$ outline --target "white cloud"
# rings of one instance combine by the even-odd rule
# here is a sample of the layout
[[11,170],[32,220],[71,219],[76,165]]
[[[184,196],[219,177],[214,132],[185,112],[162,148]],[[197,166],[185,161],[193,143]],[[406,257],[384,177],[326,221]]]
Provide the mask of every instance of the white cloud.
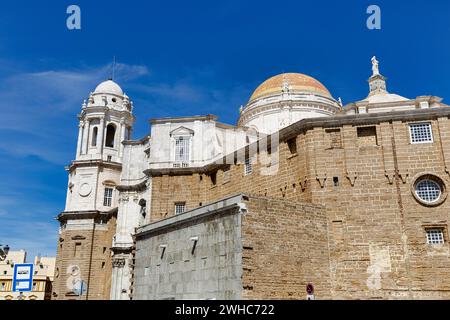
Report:
[[57,223],[50,223],[26,220],[22,219],[6,219],[2,218],[2,222],[4,230],[2,233],[2,241],[9,245],[13,251],[22,250],[28,251],[28,259],[32,259],[38,254],[50,256],[56,256],[56,251],[58,232]]
[[[2,101],[0,125],[4,139],[0,140],[0,148],[19,156],[33,155],[52,162],[61,164],[74,155],[68,155],[68,149],[63,148],[64,142],[77,135],[76,114],[80,111],[83,98],[87,98],[89,94],[101,81],[105,80],[110,72],[111,66],[103,66],[98,68],[71,70],[50,70],[38,72],[25,72],[14,74],[0,81],[0,101]],[[119,64],[116,67],[117,78],[125,83],[150,73],[147,66]],[[69,123],[73,126],[68,128]]]

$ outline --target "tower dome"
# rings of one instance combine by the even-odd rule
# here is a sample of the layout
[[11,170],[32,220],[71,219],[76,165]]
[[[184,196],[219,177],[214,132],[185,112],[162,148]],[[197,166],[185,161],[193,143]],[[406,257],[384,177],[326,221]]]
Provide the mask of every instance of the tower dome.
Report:
[[94,92],[100,94],[100,93],[107,94],[112,94],[116,95],[123,96],[124,93],[120,86],[118,84],[111,80],[107,80],[99,84],[96,88]]
[[332,96],[328,89],[319,81],[312,77],[301,73],[284,73],[272,77],[266,80],[260,85],[256,89],[251,96],[246,106],[242,107],[238,125],[243,126],[252,127],[258,131],[269,134],[300,120],[307,118],[330,116],[340,110],[341,106]]

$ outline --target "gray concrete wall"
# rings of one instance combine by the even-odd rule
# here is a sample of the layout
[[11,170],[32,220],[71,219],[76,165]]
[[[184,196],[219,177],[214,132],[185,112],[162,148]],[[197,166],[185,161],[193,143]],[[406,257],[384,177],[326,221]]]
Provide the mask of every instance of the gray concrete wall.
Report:
[[[241,216],[239,208],[235,206],[228,206],[212,212],[202,212],[186,213],[166,219],[142,228],[137,240],[136,251],[135,279],[133,300],[162,299],[241,299],[242,285],[242,251],[241,228]],[[194,253],[192,251],[194,243],[190,238],[199,237]],[[163,246],[167,246],[162,258]]]

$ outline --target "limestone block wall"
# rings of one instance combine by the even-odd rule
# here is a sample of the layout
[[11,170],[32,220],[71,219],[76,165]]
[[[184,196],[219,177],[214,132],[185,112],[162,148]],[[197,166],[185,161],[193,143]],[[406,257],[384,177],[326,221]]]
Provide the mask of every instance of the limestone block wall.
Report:
[[280,199],[254,196],[250,196],[246,203],[248,213],[243,215],[242,222],[243,251],[242,255],[243,273],[243,299],[306,299],[306,287],[308,283],[314,284],[316,299],[331,299],[329,275],[330,271],[326,213],[323,207]]
[[[409,121],[397,121],[374,124],[376,135],[372,143],[368,143],[366,136],[358,136],[358,126],[349,125],[341,127],[342,149],[327,149],[317,138],[308,158],[316,162],[318,170],[326,173],[328,178],[322,187],[317,183],[313,184],[312,199],[313,203],[322,203],[327,207],[330,235],[330,248],[332,267],[333,294],[335,298],[392,299],[399,298],[432,299],[449,299],[449,254],[448,239],[444,245],[428,245],[426,239],[426,228],[436,227],[443,228],[444,236],[448,238],[449,205],[448,200],[437,206],[428,206],[418,202],[413,195],[415,180],[428,172],[440,178],[448,188],[450,181],[446,168],[446,155],[449,144],[448,118],[443,119],[429,118],[428,122],[432,125],[434,142],[425,144],[411,144],[409,133]],[[339,177],[340,186],[334,186],[333,181],[330,177]]]

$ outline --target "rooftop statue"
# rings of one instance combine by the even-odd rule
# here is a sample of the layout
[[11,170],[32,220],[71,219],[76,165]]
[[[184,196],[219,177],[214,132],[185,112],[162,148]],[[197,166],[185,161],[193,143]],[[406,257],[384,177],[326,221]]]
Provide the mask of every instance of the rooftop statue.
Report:
[[372,62],[372,66],[373,76],[378,75],[380,75],[379,70],[379,62],[374,55],[371,60]]

